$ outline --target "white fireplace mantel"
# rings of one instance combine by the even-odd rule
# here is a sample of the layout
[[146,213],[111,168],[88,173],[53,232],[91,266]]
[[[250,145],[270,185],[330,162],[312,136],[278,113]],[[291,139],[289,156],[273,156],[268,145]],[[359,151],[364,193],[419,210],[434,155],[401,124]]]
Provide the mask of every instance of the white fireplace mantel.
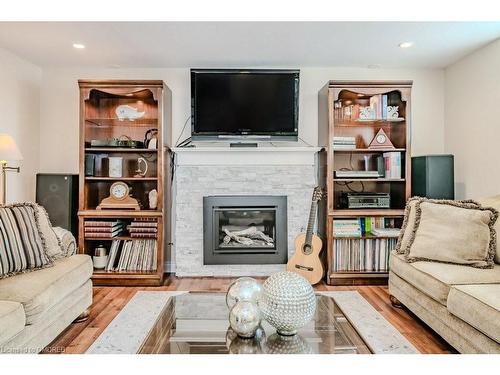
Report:
[[322,149],[318,147],[294,146],[278,146],[242,147],[206,146],[204,147],[191,147],[173,148],[172,151],[176,154],[175,161],[175,165],[269,165],[314,165],[316,154]]
[[294,238],[305,230],[310,209],[311,195],[314,188],[318,183],[318,152],[322,149],[317,147],[297,147],[275,146],[265,147],[261,146],[257,148],[203,147],[173,148],[175,156],[173,219],[173,253],[171,259],[171,267],[166,266],[179,277],[206,276],[236,277],[241,276],[267,276],[285,269],[285,264],[246,264],[210,265],[204,264],[203,245],[204,224],[203,219],[203,198],[208,196],[245,195],[270,195],[287,197],[287,250],[289,258],[294,253]]

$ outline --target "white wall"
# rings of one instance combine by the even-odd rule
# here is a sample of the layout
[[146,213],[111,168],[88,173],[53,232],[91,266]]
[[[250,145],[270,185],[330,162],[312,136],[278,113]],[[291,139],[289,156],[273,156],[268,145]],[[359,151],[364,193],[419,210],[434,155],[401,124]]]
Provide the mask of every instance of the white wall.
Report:
[[445,152],[455,154],[455,188],[457,198],[477,198],[491,195],[500,194],[500,172],[498,151],[500,147],[500,114],[499,110],[500,96],[500,39],[477,51],[445,69]]
[[39,152],[40,148],[39,131],[40,118],[39,118],[41,70],[37,67],[19,58],[6,50],[0,49],[0,133],[7,133],[13,137],[24,158],[24,161],[9,161],[9,165],[21,167],[20,175],[9,171],[7,179],[7,202],[35,200],[35,176],[39,168]]
[[[78,111],[79,99],[77,79],[163,79],[173,92],[173,138],[174,142],[179,138],[182,128],[190,113],[190,84],[189,69],[66,69],[44,69],[42,76],[41,99],[40,168],[42,172],[78,173]],[[439,153],[444,151],[444,70],[396,70],[334,67],[330,68],[301,68],[299,123],[299,136],[312,145],[317,145],[317,109],[318,91],[329,79],[414,80],[414,87],[412,97],[413,135],[412,154]],[[188,124],[180,140],[189,136],[190,124]]]

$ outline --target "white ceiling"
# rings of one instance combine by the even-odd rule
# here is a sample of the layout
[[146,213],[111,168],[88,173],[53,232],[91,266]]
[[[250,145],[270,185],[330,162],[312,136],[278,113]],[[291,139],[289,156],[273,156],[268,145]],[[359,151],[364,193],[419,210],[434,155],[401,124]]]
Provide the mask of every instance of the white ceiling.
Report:
[[[342,66],[365,67],[369,65],[391,68],[444,68],[466,55],[500,37],[500,22],[449,22],[443,23],[421,22],[255,22],[100,22],[66,22],[62,23],[46,22],[0,22],[0,48],[4,48],[41,67],[112,67],[135,68],[280,66]],[[398,43],[411,40],[415,45],[407,50],[399,48]],[[87,49],[77,50],[71,47],[74,42],[85,43]]]

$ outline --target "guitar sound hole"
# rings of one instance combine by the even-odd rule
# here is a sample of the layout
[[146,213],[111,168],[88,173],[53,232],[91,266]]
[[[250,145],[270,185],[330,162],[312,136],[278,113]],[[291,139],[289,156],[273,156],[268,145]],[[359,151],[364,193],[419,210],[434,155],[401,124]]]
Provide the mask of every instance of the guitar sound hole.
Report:
[[309,245],[304,245],[303,247],[303,251],[306,255],[307,254],[311,253],[311,246]]

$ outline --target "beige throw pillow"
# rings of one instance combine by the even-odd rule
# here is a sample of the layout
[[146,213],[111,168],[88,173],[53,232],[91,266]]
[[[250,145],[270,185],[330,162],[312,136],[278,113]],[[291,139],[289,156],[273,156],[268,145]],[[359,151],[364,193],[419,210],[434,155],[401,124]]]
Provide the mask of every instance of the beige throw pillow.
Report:
[[419,199],[420,198],[412,198],[408,200],[406,205],[403,223],[402,226],[395,249],[398,254],[404,254],[409,246],[410,244],[410,239],[414,231],[416,218],[416,212],[415,207]]
[[77,250],[76,240],[72,233],[69,231],[60,227],[53,227],[53,229],[57,237],[58,237],[62,244],[63,250],[63,255],[64,257],[68,257],[76,254]]
[[[491,207],[497,210],[498,211],[500,211],[500,195],[490,197],[486,198],[478,199],[478,202],[485,207]],[[500,264],[500,248],[497,244],[497,248],[494,260],[496,264]],[[497,220],[494,227],[496,231],[496,233],[500,233],[500,220]]]
[[44,239],[44,245],[46,253],[51,260],[56,260],[64,257],[64,250],[60,240],[56,235],[53,229],[49,218],[45,208],[37,204],[33,204],[37,218],[38,223]]
[[419,198],[414,205],[415,217],[413,230],[407,234],[409,236],[404,254],[407,261],[412,262],[424,260],[466,265],[479,268],[493,268],[493,260],[496,250],[496,233],[494,227],[498,214],[494,208],[484,208],[475,202],[467,201],[444,201]]

